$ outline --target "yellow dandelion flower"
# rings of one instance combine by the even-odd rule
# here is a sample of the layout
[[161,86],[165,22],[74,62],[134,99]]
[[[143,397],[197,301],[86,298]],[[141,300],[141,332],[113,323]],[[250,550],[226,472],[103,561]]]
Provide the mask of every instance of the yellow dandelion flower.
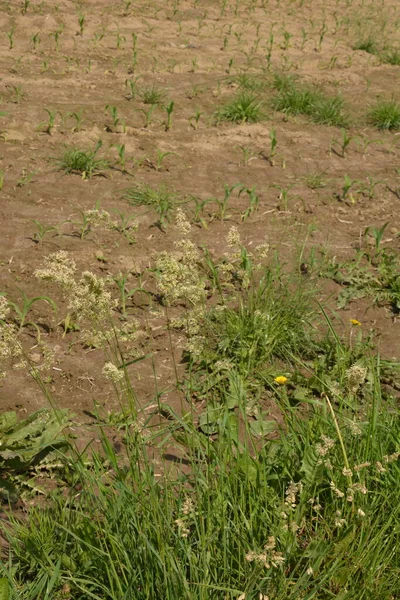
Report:
[[279,384],[280,385],[284,385],[288,380],[288,378],[284,376],[280,375],[282,376],[279,376],[274,379],[275,383]]
[[361,326],[361,322],[356,319],[351,319],[350,321],[353,326]]

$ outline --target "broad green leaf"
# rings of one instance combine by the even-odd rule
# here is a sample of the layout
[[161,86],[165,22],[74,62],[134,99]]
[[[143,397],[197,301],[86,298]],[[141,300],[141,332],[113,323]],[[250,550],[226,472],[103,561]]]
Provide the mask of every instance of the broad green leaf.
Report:
[[9,600],[10,595],[10,591],[8,579],[4,577],[0,579],[0,600]]
[[0,433],[9,429],[17,423],[17,416],[15,411],[11,411],[1,414],[0,416]]
[[262,419],[253,420],[249,422],[251,433],[252,431],[253,435],[262,437],[273,431],[277,428],[275,421],[271,420],[266,420]]

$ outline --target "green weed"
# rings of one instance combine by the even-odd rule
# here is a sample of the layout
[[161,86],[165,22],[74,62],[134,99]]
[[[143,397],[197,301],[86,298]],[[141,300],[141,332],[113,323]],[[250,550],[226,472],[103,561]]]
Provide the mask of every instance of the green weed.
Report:
[[218,121],[228,121],[234,123],[254,123],[258,122],[264,118],[264,114],[262,110],[262,104],[254,94],[247,92],[240,92],[232,101],[221,108],[217,113],[217,117]]
[[156,189],[151,187],[148,185],[129,187],[125,192],[123,196],[128,201],[131,206],[146,206],[155,210],[158,216],[158,224],[163,231],[170,220],[171,211],[172,211],[176,203],[176,197],[163,186]]
[[324,124],[332,126],[346,126],[347,120],[343,112],[344,102],[340,95],[332,96],[327,96],[319,90],[299,84],[293,77],[289,76],[276,75],[272,86],[279,91],[272,101],[272,107],[278,111],[293,115],[303,114],[310,117],[315,123]]
[[95,146],[94,150],[81,150],[74,147],[67,148],[61,158],[56,161],[59,168],[61,170],[68,174],[76,173],[81,174],[83,179],[90,178],[97,175],[104,175],[104,171],[109,167],[109,162],[103,158],[97,158],[98,153],[102,145],[101,139]]
[[368,119],[370,123],[379,129],[384,130],[396,130],[400,128],[400,104],[394,99],[390,100],[378,100],[375,105],[371,107],[368,113]]

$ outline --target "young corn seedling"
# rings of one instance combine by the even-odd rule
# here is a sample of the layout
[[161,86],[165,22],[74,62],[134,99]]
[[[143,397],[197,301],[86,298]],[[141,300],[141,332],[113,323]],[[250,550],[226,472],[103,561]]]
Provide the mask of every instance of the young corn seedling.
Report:
[[113,278],[113,280],[117,286],[119,291],[120,297],[120,304],[119,308],[123,318],[125,319],[127,318],[126,303],[129,296],[126,289],[126,285],[129,277],[129,273],[119,273],[119,275]]
[[375,189],[378,185],[386,183],[384,181],[380,180],[376,180],[370,177],[368,177],[368,183],[362,184],[360,188],[360,192],[370,200],[374,198],[375,196]]
[[[358,141],[358,138],[350,136],[346,129],[341,128],[341,140],[334,139],[331,144],[331,151],[343,158],[345,158],[346,152],[348,148],[352,141]],[[338,146],[339,148],[337,151],[334,146]]]
[[14,46],[14,42],[15,26],[13,25],[10,30],[11,31],[6,32],[9,42],[9,50],[12,50]]
[[228,204],[234,190],[239,189],[241,190],[245,187],[239,183],[232,186],[227,185],[229,184],[224,183],[224,191],[225,189],[224,198],[220,200],[216,198],[215,201],[218,206],[219,211],[217,215],[220,220],[223,221],[227,218],[230,218],[227,214]]
[[39,32],[37,32],[37,33],[31,36],[31,41],[33,45],[33,49],[36,50],[37,46],[41,43],[41,40]]
[[55,110],[56,111],[52,111],[48,109],[43,109],[47,112],[48,116],[48,121],[40,124],[37,129],[39,129],[43,128],[43,131],[49,135],[52,135],[52,132],[55,126],[55,122],[57,115],[60,115],[59,111]]
[[189,124],[196,130],[198,129],[199,123],[201,117],[204,113],[199,111],[198,109],[197,109],[195,114],[191,117],[189,117]]
[[21,13],[22,15],[26,15],[29,7],[30,5],[30,0],[23,0],[21,9]]
[[0,171],[0,192],[3,189],[4,183],[5,172],[1,170]]
[[118,115],[118,111],[117,107],[109,105],[108,104],[105,108],[106,111],[108,111],[112,119],[112,128],[111,130],[108,126],[107,129],[109,131],[116,131],[119,125],[121,125],[123,133],[127,132],[126,131],[126,129],[125,122],[121,119],[120,119]]
[[289,201],[294,198],[290,196],[290,192],[293,188],[295,184],[290,185],[287,189],[277,184],[274,184],[270,187],[273,187],[279,190],[278,203],[278,210],[282,212],[289,212]]
[[172,121],[172,116],[174,109],[174,105],[175,105],[174,101],[170,101],[168,105],[165,108],[167,114],[167,118],[165,122],[164,123],[165,127],[165,131],[169,131],[171,129]]
[[255,213],[258,209],[260,200],[258,195],[255,187],[248,189],[249,188],[244,188],[239,191],[239,197],[243,191],[248,195],[249,205],[245,212],[242,215],[242,221],[244,222]]
[[64,25],[60,25],[60,27],[55,31],[50,33],[49,36],[54,38],[56,52],[60,51],[59,50],[59,40],[60,36],[63,31],[64,27]]
[[249,165],[250,161],[256,159],[257,157],[253,151],[249,146],[239,145],[235,147],[240,150],[241,150],[242,154],[243,164],[246,168]]
[[43,301],[50,305],[54,312],[58,311],[56,303],[52,299],[47,296],[40,296],[29,299],[27,295],[21,290],[19,290],[21,294],[22,298],[22,305],[19,305],[13,302],[9,301],[9,304],[13,309],[16,315],[16,321],[19,328],[20,333],[25,326],[31,326],[36,329],[38,342],[40,342],[40,330],[39,326],[35,323],[31,321],[26,320],[29,313],[33,305],[39,301]]
[[45,237],[45,236],[51,232],[56,232],[57,235],[58,233],[58,228],[59,227],[46,225],[32,218],[32,222],[36,225],[37,230],[34,233],[32,239],[41,246]]
[[264,154],[264,158],[269,162],[271,166],[274,166],[275,164],[274,158],[276,154],[276,150],[278,143],[276,135],[276,129],[272,128],[269,135],[270,139],[270,151],[268,155]]
[[358,180],[352,179],[346,174],[344,177],[344,182],[342,188],[342,190],[340,194],[336,194],[336,198],[341,201],[345,201],[349,199],[353,205],[356,201],[351,191],[353,188],[355,184],[359,183]]
[[192,195],[188,200],[194,202],[194,213],[192,218],[194,223],[200,223],[203,227],[207,229],[208,227],[206,220],[203,217],[204,213],[204,209],[207,204],[214,201],[214,199],[202,199]]
[[137,87],[137,83],[140,78],[140,76],[138,76],[133,79],[128,79],[125,81],[125,85],[128,89],[129,87],[129,92],[127,96],[125,97],[129,100],[134,100],[136,96],[137,92],[136,85]]
[[134,244],[136,241],[134,234],[138,229],[138,225],[135,215],[126,215],[122,212],[115,209],[113,211],[119,218],[120,222],[114,226],[114,229],[123,235],[127,240],[130,244]]
[[118,155],[118,163],[123,173],[127,173],[126,167],[127,157],[126,158],[125,144],[117,145],[119,144],[115,144],[110,146],[116,148]]
[[176,153],[171,151],[163,152],[159,149],[157,149],[157,153],[155,167],[156,171],[161,171],[163,167],[163,163],[166,157],[170,155],[177,155]]
[[151,124],[153,119],[153,114],[156,108],[157,108],[157,104],[152,104],[147,111],[144,109],[137,109],[137,111],[143,113],[143,114],[145,118],[145,122],[143,126],[144,128],[148,128]]
[[75,119],[75,125],[71,130],[72,133],[78,132],[82,130],[83,117],[82,116],[82,110],[80,110],[76,112],[71,112],[67,114],[67,117],[71,118],[71,117]]
[[80,36],[83,36],[83,34],[85,22],[86,19],[84,14],[80,11],[79,11],[78,15],[79,33]]
[[372,236],[374,240],[375,244],[375,258],[380,254],[381,250],[383,235],[389,223],[390,222],[386,222],[382,227],[378,228],[371,226],[367,227],[364,232],[364,239],[368,236]]

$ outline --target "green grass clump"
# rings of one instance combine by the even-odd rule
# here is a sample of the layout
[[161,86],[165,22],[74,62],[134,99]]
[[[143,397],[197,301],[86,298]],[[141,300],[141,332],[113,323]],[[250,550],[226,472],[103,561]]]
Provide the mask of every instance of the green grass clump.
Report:
[[135,207],[146,206],[155,210],[159,218],[158,223],[163,230],[170,220],[170,214],[176,203],[176,197],[164,185],[157,188],[153,188],[150,186],[145,184],[143,185],[136,185],[129,188],[124,192],[123,197],[127,200],[130,205]]
[[[168,318],[169,327],[181,328],[182,336],[204,338],[196,350],[187,348],[186,370],[176,384],[183,405],[178,413],[163,399],[173,389],[159,389],[145,410],[137,404],[120,348],[108,337],[104,347],[108,362],[115,352],[114,386],[122,411],[105,421],[99,414],[98,442],[88,458],[77,450],[68,461],[69,489],[55,490],[38,507],[27,504],[24,518],[12,516],[0,523],[0,533],[5,541],[0,569],[0,590],[8,597],[24,600],[73,598],[77,600],[259,600],[260,596],[281,600],[342,598],[346,600],[393,600],[398,594],[400,494],[400,417],[395,395],[398,364],[382,361],[358,324],[341,340],[325,310],[316,301],[315,281],[284,268],[277,259],[269,261],[266,246],[246,250],[235,227],[231,229],[228,239],[232,252],[215,263],[206,248],[203,255],[186,238],[178,258],[166,253],[155,271],[170,275],[170,281],[163,280],[165,301],[171,291],[178,302],[173,305],[173,315],[182,314],[182,319]],[[214,295],[212,307],[205,301],[208,293]],[[107,422],[121,427],[107,432]],[[196,280],[204,291],[195,295]],[[375,231],[379,251],[382,235]],[[171,468],[170,456],[179,457]]]
[[109,162],[105,159],[96,157],[102,144],[98,143],[94,150],[81,150],[74,147],[67,148],[61,158],[57,160],[58,168],[68,174],[74,173],[81,174],[85,178],[90,178],[96,175],[102,174],[109,166]]
[[244,90],[248,92],[259,92],[263,90],[267,85],[266,79],[259,75],[243,72],[233,79],[233,82],[237,84],[241,90]]
[[139,91],[139,95],[142,100],[144,104],[148,104],[153,105],[160,104],[164,101],[165,94],[164,90],[160,89],[155,86],[148,86],[143,88]]
[[272,99],[272,107],[278,111],[293,115],[303,114],[309,116],[315,123],[324,124],[332,126],[347,126],[347,120],[343,112],[344,101],[340,95],[331,96],[327,96],[319,90],[298,83],[293,76],[287,75],[275,74],[272,86],[277,92],[276,96]]
[[[56,600],[67,593],[78,600],[109,600],[164,598],[168,600],[236,600],[240,597],[255,600],[261,595],[280,600],[307,598],[331,599],[335,595],[351,600],[375,598],[390,600],[398,591],[398,534],[400,479],[398,460],[399,419],[397,410],[383,401],[379,378],[379,361],[369,361],[351,371],[346,381],[355,387],[352,378],[368,373],[368,383],[361,383],[370,393],[359,420],[347,409],[348,397],[335,397],[335,402],[320,396],[307,405],[287,396],[291,388],[274,386],[283,426],[273,440],[261,437],[253,447],[245,426],[239,436],[240,419],[224,408],[214,438],[201,432],[188,416],[179,419],[170,408],[166,433],[178,440],[188,463],[186,474],[157,476],[142,435],[128,426],[124,432],[125,461],[121,461],[104,433],[102,455],[95,452],[89,470],[78,457],[74,465],[74,485],[81,491],[55,497],[46,507],[28,508],[27,519],[14,519],[1,530],[9,545],[9,558],[1,564],[1,574],[7,578],[12,596],[25,600],[43,597]],[[243,396],[237,414],[246,415],[246,390],[236,391]],[[231,388],[221,400],[227,407],[236,388]],[[323,369],[312,380],[316,386]],[[338,355],[348,350],[340,345]]]
[[370,54],[377,54],[378,52],[378,48],[376,40],[375,41],[372,37],[369,37],[359,40],[352,46],[353,50],[361,50],[366,52]]
[[368,119],[370,123],[379,129],[384,130],[396,130],[400,128],[400,104],[394,99],[389,100],[379,100],[370,110],[368,114]]
[[233,123],[255,123],[261,121],[263,118],[262,104],[259,100],[257,96],[252,93],[247,91],[237,93],[239,94],[229,103],[224,106],[218,111],[217,115],[218,121],[229,121]]
[[400,49],[394,48],[385,51],[381,56],[382,61],[386,64],[389,64],[395,66],[400,66]]

